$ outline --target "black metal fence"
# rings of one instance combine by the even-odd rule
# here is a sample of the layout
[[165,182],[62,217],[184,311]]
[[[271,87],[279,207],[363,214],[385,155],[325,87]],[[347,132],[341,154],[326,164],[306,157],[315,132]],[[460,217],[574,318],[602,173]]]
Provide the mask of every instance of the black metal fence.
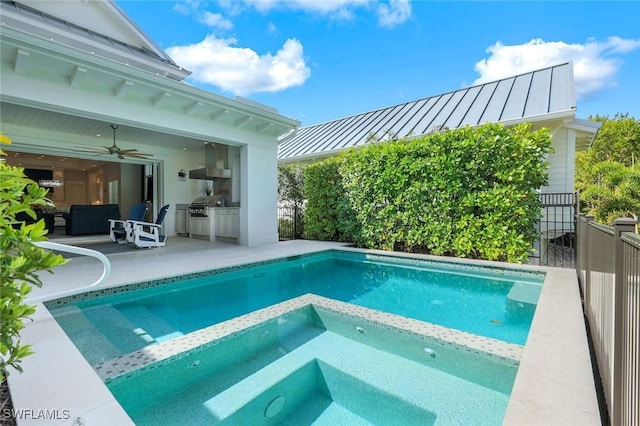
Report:
[[278,226],[279,240],[283,241],[303,238],[303,208],[296,205],[278,205]]
[[576,260],[576,215],[579,211],[578,205],[579,201],[577,193],[542,193],[539,198],[542,203],[542,215],[539,225],[540,238],[534,245],[535,252],[530,258],[529,263],[546,266],[574,268]]

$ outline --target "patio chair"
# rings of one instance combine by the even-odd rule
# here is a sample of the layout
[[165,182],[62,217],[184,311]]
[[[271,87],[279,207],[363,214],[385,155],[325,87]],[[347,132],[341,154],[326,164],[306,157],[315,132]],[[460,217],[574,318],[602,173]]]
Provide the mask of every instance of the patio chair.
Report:
[[131,208],[129,218],[125,220],[115,219],[109,219],[110,239],[115,242],[120,243],[124,243],[133,242],[132,228],[128,221],[143,221],[147,208],[146,203],[140,203],[135,205]]
[[132,227],[133,243],[139,248],[161,247],[165,245],[167,238],[166,236],[160,234],[164,219],[170,205],[165,205],[160,210],[155,223],[144,222],[140,221],[128,221]]

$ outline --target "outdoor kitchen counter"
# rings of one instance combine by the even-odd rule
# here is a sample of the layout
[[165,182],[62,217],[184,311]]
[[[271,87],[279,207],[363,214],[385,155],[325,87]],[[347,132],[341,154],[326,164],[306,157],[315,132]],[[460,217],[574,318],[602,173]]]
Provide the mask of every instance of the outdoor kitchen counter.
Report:
[[239,225],[239,207],[209,207],[207,217],[190,217],[189,226],[190,236],[196,238],[207,239],[211,241],[218,240],[228,242],[238,242],[240,236]]

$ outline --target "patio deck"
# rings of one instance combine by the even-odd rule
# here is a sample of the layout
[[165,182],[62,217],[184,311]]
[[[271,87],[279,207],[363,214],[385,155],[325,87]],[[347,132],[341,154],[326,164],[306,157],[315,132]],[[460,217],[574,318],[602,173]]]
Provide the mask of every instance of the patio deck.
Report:
[[[504,425],[528,425],[567,424],[600,425],[600,419],[575,271],[557,268],[546,268],[524,265],[526,269],[547,271],[547,277],[518,373]],[[133,424],[92,368],[81,355],[41,303],[31,322],[27,323],[22,335],[23,342],[32,343],[35,354],[23,360],[24,374],[14,373],[8,378],[14,407],[18,410],[32,410],[17,421],[19,425],[65,424],[120,425]],[[112,273],[104,285],[113,286],[275,258],[318,251],[344,246],[338,243],[296,240],[258,247],[248,247],[172,236],[165,247],[108,255],[112,266]],[[89,258],[74,258],[68,264],[55,269],[55,274],[42,274],[43,288],[32,291],[33,297],[88,285],[101,275],[101,266],[97,260]],[[46,410],[48,422],[37,415]],[[479,264],[496,264],[492,262],[470,261]]]

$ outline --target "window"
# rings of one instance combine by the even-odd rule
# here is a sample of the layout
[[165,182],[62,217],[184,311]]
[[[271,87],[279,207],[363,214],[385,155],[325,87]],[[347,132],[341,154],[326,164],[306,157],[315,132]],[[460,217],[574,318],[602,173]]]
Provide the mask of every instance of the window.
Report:
[[111,204],[118,204],[119,202],[119,181],[117,180],[112,180],[108,182],[108,203]]

